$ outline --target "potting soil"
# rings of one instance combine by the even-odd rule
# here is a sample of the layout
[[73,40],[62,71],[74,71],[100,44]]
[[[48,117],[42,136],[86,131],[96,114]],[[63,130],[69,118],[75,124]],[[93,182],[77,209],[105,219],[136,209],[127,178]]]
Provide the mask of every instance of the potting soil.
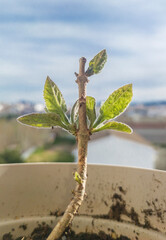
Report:
[[[127,237],[123,236],[117,237],[115,238],[114,232],[112,232],[112,236],[108,235],[101,231],[97,234],[93,233],[83,233],[75,234],[75,232],[71,230],[69,230],[65,232],[65,234],[58,240],[132,240]],[[48,225],[44,224],[43,224],[41,225],[40,225],[36,228],[33,231],[29,236],[24,238],[24,240],[46,240],[52,230]],[[21,239],[25,236],[19,236],[21,237],[14,238],[11,233],[4,234],[3,239],[4,240],[23,240]]]

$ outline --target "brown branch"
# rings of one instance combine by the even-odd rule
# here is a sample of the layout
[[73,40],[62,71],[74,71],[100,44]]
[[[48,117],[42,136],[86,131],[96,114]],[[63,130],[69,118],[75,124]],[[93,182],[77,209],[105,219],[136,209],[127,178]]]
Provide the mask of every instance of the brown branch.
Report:
[[78,211],[81,205],[84,198],[85,193],[85,189],[87,174],[87,150],[89,135],[89,130],[87,129],[86,108],[86,84],[88,81],[87,77],[85,75],[85,67],[86,59],[84,58],[80,58],[79,71],[76,82],[78,83],[79,93],[79,128],[77,133],[78,145],[78,162],[77,171],[82,179],[81,183],[76,183],[75,194],[72,200],[68,206],[63,216],[57,224],[47,239],[48,240],[58,240],[61,236],[65,230],[73,220],[74,216]]

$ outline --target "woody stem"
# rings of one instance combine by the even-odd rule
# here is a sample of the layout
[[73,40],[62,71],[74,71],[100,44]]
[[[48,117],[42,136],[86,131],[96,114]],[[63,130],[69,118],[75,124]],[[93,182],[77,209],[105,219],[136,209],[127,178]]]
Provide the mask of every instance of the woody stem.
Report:
[[81,178],[81,183],[76,182],[75,194],[73,198],[67,208],[64,214],[51,233],[48,237],[47,240],[58,240],[61,236],[65,230],[72,221],[74,217],[74,216],[78,211],[83,201],[85,193],[86,180],[87,176],[87,149],[89,136],[89,132],[87,128],[86,107],[86,84],[88,81],[87,77],[85,75],[85,67],[86,59],[82,57],[79,62],[79,74],[78,74],[76,82],[78,83],[79,95],[79,128],[77,133],[78,147],[78,162],[77,171],[79,174]]

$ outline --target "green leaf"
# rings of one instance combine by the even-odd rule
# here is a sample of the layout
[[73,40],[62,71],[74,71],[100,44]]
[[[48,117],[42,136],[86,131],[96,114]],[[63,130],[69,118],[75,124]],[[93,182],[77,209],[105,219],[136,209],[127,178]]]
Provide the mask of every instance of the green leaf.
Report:
[[100,110],[100,114],[96,122],[95,122],[93,127],[95,128],[101,123],[104,121],[112,119],[118,116],[123,112],[124,112],[127,107],[131,101],[132,97],[132,84],[128,84],[118,89],[111,94],[101,107]]
[[[87,96],[86,99],[86,112],[87,116],[90,121],[90,126],[92,126],[96,118],[95,105],[95,99],[93,97]],[[73,106],[71,112],[71,123],[73,124],[77,122],[78,122],[78,118],[79,106],[79,100],[77,100]]]
[[97,128],[92,129],[92,133],[97,132],[108,129],[119,131],[131,134],[132,133],[132,129],[127,125],[123,123],[112,121],[113,122],[108,122],[103,125],[100,127],[100,126]]
[[104,50],[103,50],[100,52],[90,61],[89,66],[85,74],[87,75],[85,76],[91,76],[95,74],[97,74],[101,71],[105,64],[107,60],[107,56],[105,48]]
[[90,121],[90,127],[91,127],[96,119],[96,115],[95,104],[95,98],[88,96],[86,98],[86,112],[87,116]]
[[76,123],[76,122],[78,119],[79,103],[79,100],[77,100],[73,106],[71,112],[71,121],[72,123]]
[[82,184],[82,179],[78,172],[75,172],[74,178],[75,180],[76,181],[80,184]]
[[58,126],[63,128],[67,130],[69,130],[69,128],[65,125],[62,122],[59,116],[55,113],[34,113],[30,114],[24,115],[18,118],[17,117],[17,121],[25,125],[26,125],[38,128],[49,128],[53,126]]
[[66,117],[65,113],[67,110],[67,109],[64,98],[63,98],[62,94],[56,84],[48,77],[47,77],[44,88],[44,97],[46,105],[46,107],[48,111],[49,112],[59,114],[57,115],[61,116],[62,121],[66,124],[70,124],[69,123],[67,116]]

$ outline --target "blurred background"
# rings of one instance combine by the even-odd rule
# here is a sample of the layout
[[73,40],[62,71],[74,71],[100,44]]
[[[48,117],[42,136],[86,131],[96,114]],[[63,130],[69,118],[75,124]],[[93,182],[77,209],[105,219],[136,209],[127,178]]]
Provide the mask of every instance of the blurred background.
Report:
[[108,59],[106,65],[100,74],[91,77],[87,87],[87,94],[96,98],[98,110],[103,101],[116,89],[128,83],[133,83],[134,95],[133,100],[126,112],[117,119],[130,125],[134,131],[133,135],[121,134],[111,131],[95,134],[89,143],[88,162],[161,169],[166,170],[166,13],[166,2],[162,0],[155,1],[131,0],[75,1],[33,0],[1,0],[0,13],[0,163],[55,161],[68,162],[77,161],[76,141],[73,137],[57,128],[53,130],[39,130],[20,125],[16,122],[16,118],[23,114],[34,112],[44,112],[43,88],[47,74],[56,83],[62,92],[68,106],[69,113],[72,106],[79,96],[74,72],[78,72],[78,61],[81,56],[87,57],[87,63],[99,52],[103,49],[107,49]]

